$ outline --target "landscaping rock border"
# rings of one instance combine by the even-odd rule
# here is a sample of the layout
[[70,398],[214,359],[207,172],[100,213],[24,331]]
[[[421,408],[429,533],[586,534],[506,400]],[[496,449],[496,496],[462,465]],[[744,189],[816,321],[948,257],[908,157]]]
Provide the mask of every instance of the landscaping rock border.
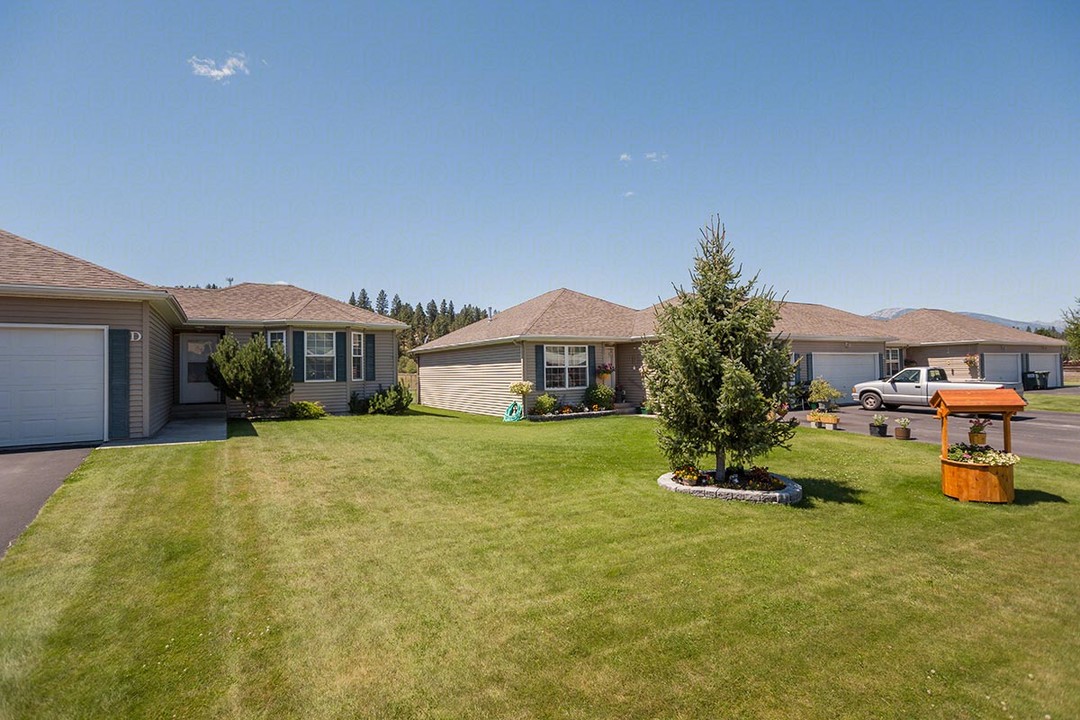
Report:
[[614,410],[604,410],[602,411],[593,411],[573,413],[544,415],[530,415],[526,416],[530,421],[537,422],[546,422],[567,420],[591,417],[599,417],[612,415],[616,414]]
[[676,482],[673,477],[673,473],[666,473],[658,478],[658,484],[665,489],[675,492],[693,495],[698,497],[758,503],[780,504],[791,505],[800,502],[803,498],[803,490],[801,486],[788,478],[773,473],[773,476],[784,483],[784,489],[775,491],[762,491],[731,489],[712,486],[689,486]]

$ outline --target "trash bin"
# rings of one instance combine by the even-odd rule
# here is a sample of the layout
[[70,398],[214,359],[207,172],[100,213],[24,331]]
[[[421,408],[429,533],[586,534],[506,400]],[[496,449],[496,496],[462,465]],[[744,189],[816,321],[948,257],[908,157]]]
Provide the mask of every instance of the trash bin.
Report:
[[1037,372],[1029,371],[1023,373],[1023,389],[1026,391],[1035,390],[1038,386]]
[[1048,385],[1049,371],[1036,371],[1035,373],[1037,384],[1036,389],[1043,390],[1047,389]]

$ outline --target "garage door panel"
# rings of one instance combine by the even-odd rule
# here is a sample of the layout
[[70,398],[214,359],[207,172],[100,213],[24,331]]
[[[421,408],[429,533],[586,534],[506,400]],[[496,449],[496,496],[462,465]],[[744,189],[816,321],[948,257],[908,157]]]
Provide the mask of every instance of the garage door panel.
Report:
[[849,391],[852,386],[861,382],[878,379],[880,373],[878,353],[812,353],[813,376],[824,378],[844,395],[838,401],[842,403],[851,402]]
[[984,373],[984,379],[991,382],[1014,383],[1020,383],[1020,358],[1018,353],[988,353],[983,355]]
[[0,328],[0,434],[0,446],[10,446],[98,441],[104,438],[105,388],[105,333],[100,329],[40,328],[9,328]]
[[1036,353],[1029,354],[1029,370],[1036,371],[1048,372],[1049,374],[1047,379],[1049,387],[1059,387],[1063,385],[1061,374],[1062,373],[1060,354]]

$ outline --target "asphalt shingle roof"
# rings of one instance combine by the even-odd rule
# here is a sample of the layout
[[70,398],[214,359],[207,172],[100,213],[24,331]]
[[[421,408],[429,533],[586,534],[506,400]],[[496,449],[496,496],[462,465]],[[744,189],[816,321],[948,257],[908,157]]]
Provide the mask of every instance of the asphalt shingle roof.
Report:
[[60,289],[121,290],[153,291],[160,289],[103,267],[2,230],[0,230],[0,285],[42,286]]
[[1049,347],[1060,347],[1066,345],[1065,341],[1031,333],[995,323],[948,311],[932,309],[917,309],[886,321],[875,321],[883,324],[890,334],[898,338],[901,344],[946,343],[963,343],[988,342],[1005,344],[1038,345]]
[[317,293],[287,284],[242,283],[231,287],[216,289],[168,288],[190,320],[225,322],[326,322],[404,328],[405,324],[362,308],[353,306]]

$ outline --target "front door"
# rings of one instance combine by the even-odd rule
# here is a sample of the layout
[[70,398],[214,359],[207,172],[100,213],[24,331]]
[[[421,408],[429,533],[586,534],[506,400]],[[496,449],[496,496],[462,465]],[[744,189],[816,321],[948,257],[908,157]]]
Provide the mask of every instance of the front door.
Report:
[[179,338],[180,356],[179,379],[179,396],[181,404],[208,403],[220,402],[219,392],[207,379],[207,364],[209,356],[216,348],[219,339],[217,335],[189,334],[181,334]]

